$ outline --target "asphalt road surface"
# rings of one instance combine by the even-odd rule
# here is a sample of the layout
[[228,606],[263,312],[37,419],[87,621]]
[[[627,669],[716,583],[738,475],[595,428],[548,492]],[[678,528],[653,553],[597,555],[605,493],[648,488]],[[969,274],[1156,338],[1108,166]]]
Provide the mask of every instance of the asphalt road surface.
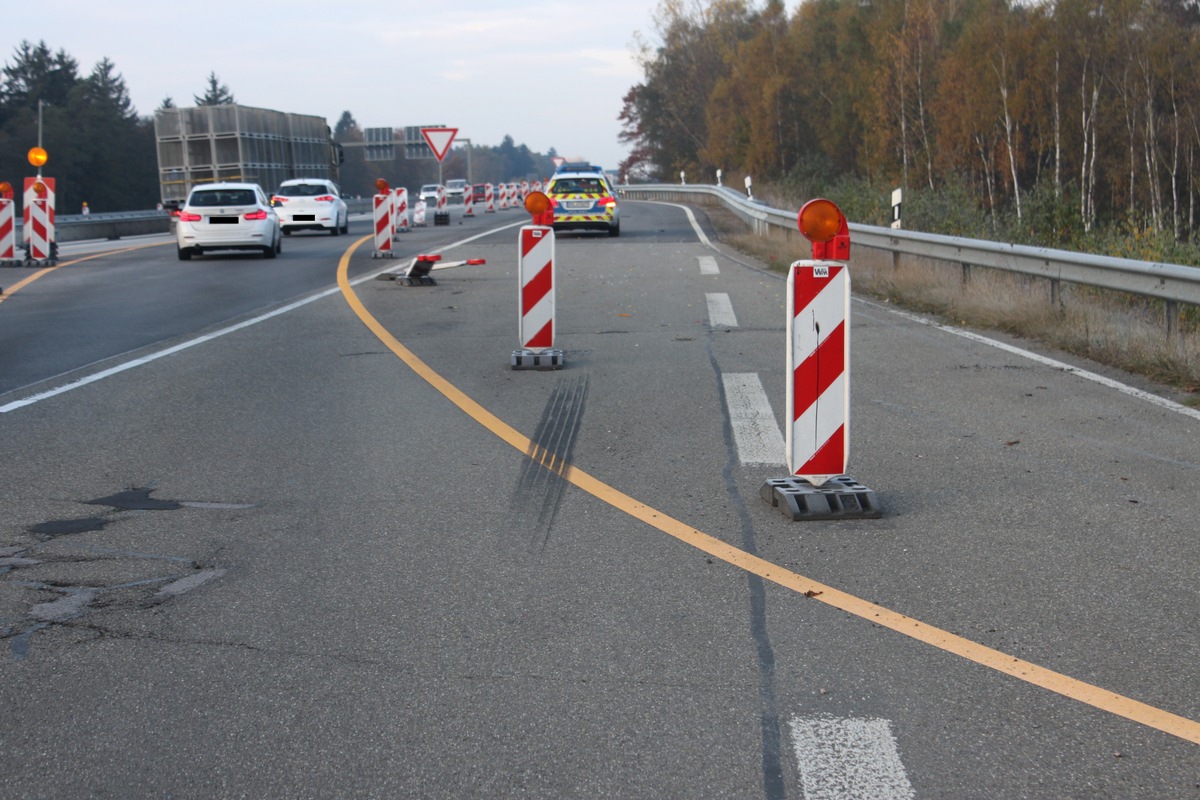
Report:
[[[395,259],[372,258],[369,220],[354,219],[350,236],[292,235],[277,260],[239,254],[178,261],[167,238],[65,246],[56,270],[0,269],[0,792],[11,798],[875,798],[1200,798],[1200,414],[1132,388],[1132,379],[1051,353],[939,326],[861,297],[852,302],[851,476],[878,493],[882,519],[793,521],[759,496],[765,480],[784,477],[785,281],[717,244],[703,217],[666,204],[624,202],[621,237],[563,233],[556,238],[557,338],[562,370],[511,369],[517,338],[517,229],[528,217],[512,211],[401,234]],[[437,271],[435,286],[405,286],[375,276],[432,251],[487,263]]]

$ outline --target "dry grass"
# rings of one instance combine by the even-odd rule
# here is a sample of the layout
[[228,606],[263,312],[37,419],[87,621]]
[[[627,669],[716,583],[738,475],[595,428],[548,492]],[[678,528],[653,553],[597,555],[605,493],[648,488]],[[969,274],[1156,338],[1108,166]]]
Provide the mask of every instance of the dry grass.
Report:
[[[895,261],[891,253],[861,247],[855,250],[851,260],[854,291],[915,311],[931,314],[949,323],[977,329],[1001,331],[1133,373],[1186,393],[1182,401],[1200,407],[1200,335],[1193,308],[1177,315],[1168,337],[1163,303],[1093,288],[1060,284],[1056,296],[1046,280],[977,267],[966,271],[960,265],[905,256]],[[753,235],[739,218],[719,206],[705,208],[723,243],[782,273],[793,260],[805,257],[807,251],[783,240]]]

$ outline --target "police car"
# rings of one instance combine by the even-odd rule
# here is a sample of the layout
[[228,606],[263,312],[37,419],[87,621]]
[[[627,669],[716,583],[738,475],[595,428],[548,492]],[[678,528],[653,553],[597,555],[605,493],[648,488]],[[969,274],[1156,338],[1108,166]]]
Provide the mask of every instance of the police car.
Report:
[[590,164],[564,164],[553,175],[546,191],[551,201],[553,213],[553,226],[555,230],[584,230],[607,231],[610,236],[617,237],[620,233],[619,209],[616,193],[608,178],[600,168]]

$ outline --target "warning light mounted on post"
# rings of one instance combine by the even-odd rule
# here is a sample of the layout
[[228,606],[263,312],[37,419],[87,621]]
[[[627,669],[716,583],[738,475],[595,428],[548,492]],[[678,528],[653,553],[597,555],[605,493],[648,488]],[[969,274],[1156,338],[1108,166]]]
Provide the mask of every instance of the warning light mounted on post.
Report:
[[849,261],[850,241],[847,221],[838,206],[831,201],[823,199],[814,199],[805,204],[798,213],[798,227],[801,233],[812,242],[812,259],[817,260],[828,260]]
[[46,150],[39,146],[35,146],[28,151],[27,156],[28,161],[32,166],[40,168],[46,164],[48,160],[48,154]]
[[524,202],[525,208],[532,216],[534,225],[553,226],[553,201],[542,192],[534,191],[527,195]]
[[0,199],[12,200],[14,196],[14,190],[12,185],[9,182],[5,181],[0,183]]
[[390,194],[390,188],[388,182],[382,178],[378,178],[375,183],[378,194]]

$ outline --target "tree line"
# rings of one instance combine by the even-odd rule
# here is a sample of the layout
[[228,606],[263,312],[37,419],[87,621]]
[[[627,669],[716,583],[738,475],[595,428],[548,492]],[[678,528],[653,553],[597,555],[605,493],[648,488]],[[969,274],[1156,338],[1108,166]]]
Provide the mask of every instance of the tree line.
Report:
[[[1018,3],[1011,0],[806,0],[790,17],[782,0],[690,0],[661,0],[656,19],[662,45],[642,48],[643,81],[628,91],[621,114],[621,139],[633,148],[621,171],[633,177],[675,180],[679,172],[711,176],[717,169],[793,186],[841,186],[864,213],[882,222],[891,188],[903,187],[906,197],[941,197],[940,222],[962,217],[961,201],[988,218],[993,229],[1003,223],[1049,245],[1078,242],[1101,228],[1150,231],[1183,243],[1197,240],[1200,157],[1200,5],[1194,0],[1052,0]],[[874,198],[863,202],[849,186]]]
[[[154,116],[140,116],[131,102],[126,82],[112,61],[104,57],[88,74],[81,73],[78,62],[63,50],[53,51],[45,42],[22,42],[0,70],[0,182],[11,183],[19,200],[25,178],[37,174],[26,158],[29,150],[37,144],[40,116],[43,147],[50,156],[41,173],[56,180],[57,214],[78,214],[85,202],[94,212],[147,210],[155,207],[160,197]],[[365,162],[363,148],[347,148],[339,180],[345,195],[374,195],[376,179],[383,177],[394,186],[415,186],[438,179],[437,161],[433,159],[397,159],[392,162]],[[475,181],[492,183],[534,175],[551,175],[553,151],[543,156],[506,136],[498,147],[471,145],[470,166]],[[213,73],[208,74],[203,91],[192,98],[196,106],[236,103],[234,93]],[[349,110],[335,124],[334,141],[361,142],[363,135]],[[463,148],[454,148],[443,163],[444,178],[467,177],[467,156]],[[175,107],[172,97],[163,98],[159,108]]]

